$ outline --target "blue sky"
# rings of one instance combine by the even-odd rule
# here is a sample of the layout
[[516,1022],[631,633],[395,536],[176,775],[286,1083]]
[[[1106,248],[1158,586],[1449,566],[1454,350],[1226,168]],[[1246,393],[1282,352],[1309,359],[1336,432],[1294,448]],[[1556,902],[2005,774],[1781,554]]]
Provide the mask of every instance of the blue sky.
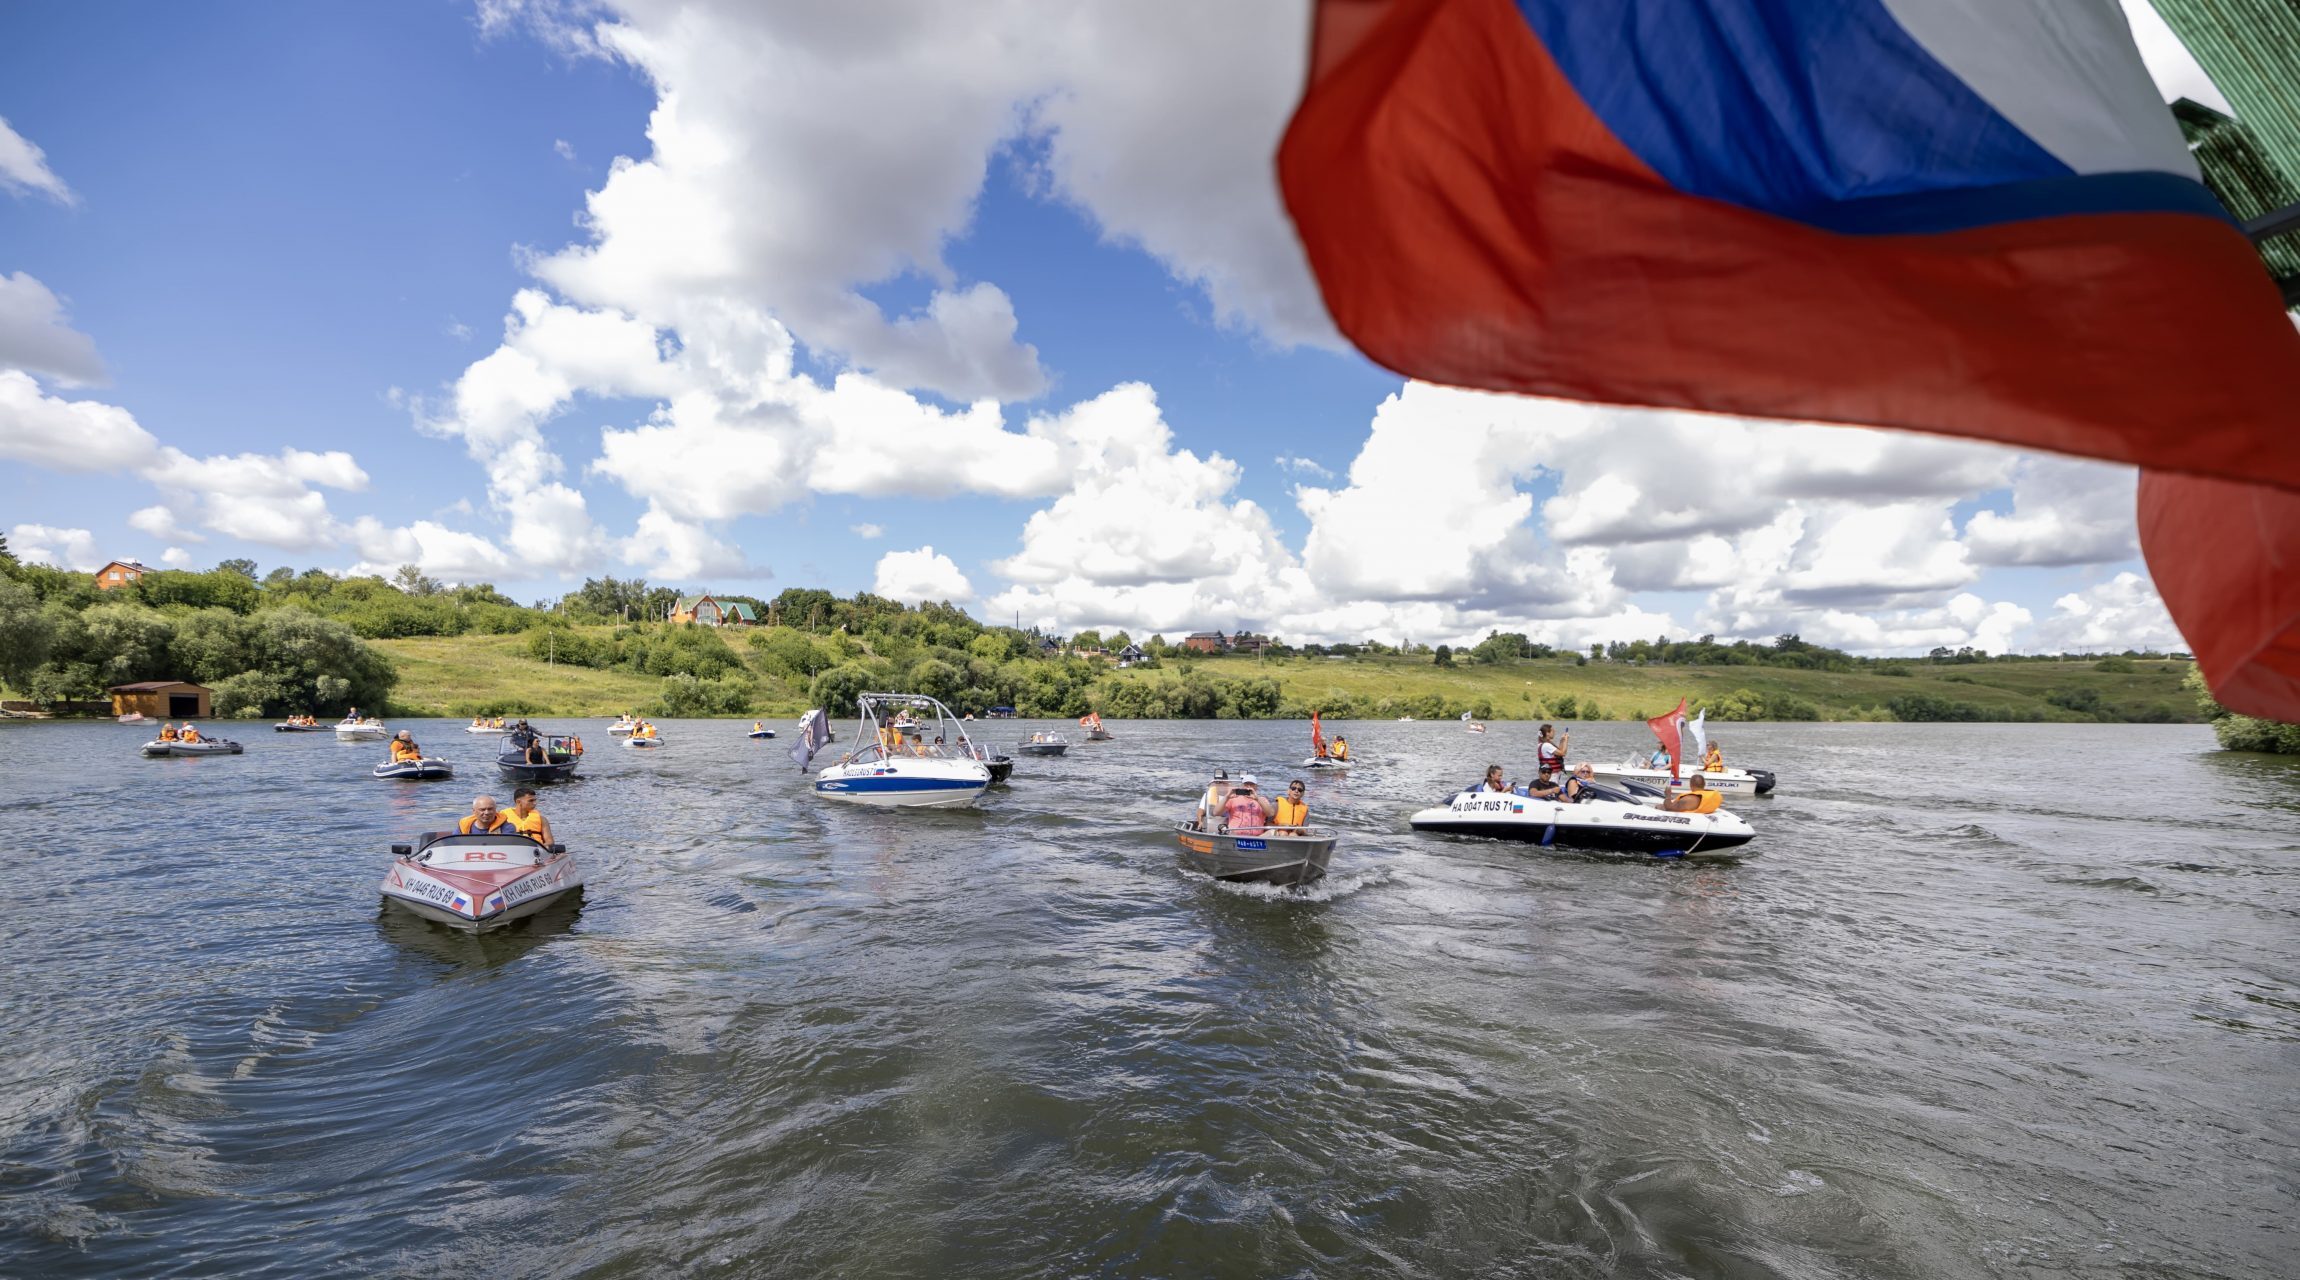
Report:
[[[0,530],[46,560],[387,568],[405,561],[537,599],[598,573],[757,593],[797,585],[956,597],[988,618],[1157,630],[1246,625],[1299,637],[1464,639],[1501,626],[1568,643],[1666,633],[1805,634],[1867,651],[2177,644],[2131,551],[2130,472],[1908,436],[1613,411],[1404,386],[1334,337],[1268,186],[1267,159],[1300,72],[1300,6],[975,19],[739,5],[561,6],[431,1],[393,6],[16,6],[0,26]],[[1731,479],[1671,465],[1691,440],[1740,460]]]

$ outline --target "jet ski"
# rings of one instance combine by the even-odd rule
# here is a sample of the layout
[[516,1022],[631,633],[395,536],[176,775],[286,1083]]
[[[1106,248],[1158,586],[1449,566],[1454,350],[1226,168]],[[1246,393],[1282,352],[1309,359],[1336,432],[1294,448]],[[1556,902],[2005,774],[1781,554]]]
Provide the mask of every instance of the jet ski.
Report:
[[1450,797],[1445,804],[1415,812],[1409,821],[1416,831],[1526,842],[1542,847],[1610,853],[1660,861],[1733,861],[1745,856],[1737,851],[1756,836],[1744,819],[1721,809],[1708,813],[1664,812],[1610,787],[1584,785],[1585,799],[1574,803],[1535,799],[1513,793],[1465,791]]
[[142,745],[141,752],[146,757],[228,755],[244,754],[242,746],[234,741],[216,738],[204,738],[195,742],[153,740]]
[[521,919],[581,891],[583,874],[563,844],[544,845],[529,837],[509,832],[463,834],[433,832],[422,835],[414,845],[396,844],[390,847],[396,859],[380,886],[383,897],[424,918],[462,930],[481,932]]
[[376,766],[373,771],[373,777],[380,779],[410,779],[415,780],[446,779],[454,777],[452,765],[444,759],[426,757],[414,760],[400,761],[387,761]]

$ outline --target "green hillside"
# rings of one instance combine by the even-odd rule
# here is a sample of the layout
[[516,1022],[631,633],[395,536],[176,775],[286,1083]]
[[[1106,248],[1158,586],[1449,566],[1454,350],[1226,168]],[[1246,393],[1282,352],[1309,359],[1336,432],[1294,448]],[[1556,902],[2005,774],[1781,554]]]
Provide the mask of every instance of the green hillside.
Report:
[[[1357,657],[1345,659],[1302,657],[1263,659],[1232,657],[1169,661],[1162,670],[1112,672],[1112,681],[1178,680],[1186,670],[1230,678],[1265,677],[1277,680],[1286,709],[1306,715],[1309,709],[1374,718],[1447,716],[1466,711],[1487,719],[1630,719],[1662,714],[1682,695],[1720,719],[1910,719],[2198,721],[2198,708],[2180,686],[2189,664],[2171,660],[2114,660],[2104,672],[2094,660],[1881,665],[1850,672],[1756,666],[1692,666],[1598,662],[1579,664],[1569,658],[1438,668],[1426,657]],[[1896,701],[1905,710],[1948,714],[1893,715]]]

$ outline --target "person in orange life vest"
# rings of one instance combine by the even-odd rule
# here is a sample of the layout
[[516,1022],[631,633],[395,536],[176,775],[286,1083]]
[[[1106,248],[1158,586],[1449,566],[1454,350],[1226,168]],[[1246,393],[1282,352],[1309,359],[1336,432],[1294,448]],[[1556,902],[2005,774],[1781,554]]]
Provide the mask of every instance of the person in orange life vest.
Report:
[[170,742],[178,740],[178,733],[173,723],[171,722],[163,725],[158,735],[158,741]]
[[418,761],[423,758],[421,750],[412,738],[410,731],[404,729],[397,732],[391,743],[390,749],[392,764]]
[[482,795],[474,799],[470,814],[459,821],[458,832],[462,834],[493,833],[509,828],[512,824],[499,813],[496,800],[492,796]]
[[531,787],[520,787],[514,791],[514,807],[503,817],[515,830],[547,847],[554,842],[554,838],[548,821],[536,807],[537,792]]
[[1252,836],[1261,834],[1275,811],[1275,805],[1257,794],[1257,782],[1252,774],[1243,775],[1225,803],[1223,812],[1227,833],[1236,836]]
[[[1299,778],[1288,783],[1287,794],[1276,801],[1273,829],[1282,834],[1303,835],[1309,820],[1305,796],[1305,783]],[[1341,739],[1336,739],[1337,750],[1341,745]]]
[[190,743],[197,743],[203,741],[199,731],[188,721],[180,730],[178,736],[179,741]]

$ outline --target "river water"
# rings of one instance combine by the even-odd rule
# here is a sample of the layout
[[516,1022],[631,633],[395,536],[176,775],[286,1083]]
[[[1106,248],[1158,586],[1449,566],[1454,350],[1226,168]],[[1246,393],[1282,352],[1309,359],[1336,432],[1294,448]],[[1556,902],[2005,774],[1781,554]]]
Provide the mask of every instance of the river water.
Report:
[[[1778,797],[1738,804],[1761,833],[1738,866],[1639,866],[1410,833],[1405,816],[1496,760],[1523,774],[1531,725],[1351,724],[1361,769],[1309,780],[1315,820],[1347,829],[1330,882],[1307,895],[1220,886],[1181,870],[1168,827],[1215,764],[1288,778],[1308,736],[1302,724],[1113,723],[1116,740],[1020,767],[977,811],[886,814],[815,801],[783,750],[724,722],[669,723],[664,751],[622,751],[595,721],[583,778],[547,791],[545,809],[592,879],[585,902],[477,940],[378,907],[388,844],[459,813],[491,780],[493,739],[409,724],[465,777],[431,785],[369,780],[380,747],[246,729],[244,757],[143,761],[138,730],[102,724],[0,724],[0,1275],[702,1276],[2292,1276],[2300,1249],[2300,764],[2216,753],[2199,726],[1727,725],[1727,757],[1780,774]],[[1625,755],[1641,725],[1578,726],[1576,758]],[[980,726],[1008,746],[1032,724]]]

